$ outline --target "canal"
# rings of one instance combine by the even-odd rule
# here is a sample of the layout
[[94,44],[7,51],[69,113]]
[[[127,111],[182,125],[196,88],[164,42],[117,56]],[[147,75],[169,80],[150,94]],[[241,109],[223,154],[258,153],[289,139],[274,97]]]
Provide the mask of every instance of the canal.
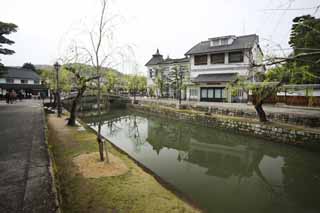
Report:
[[[219,129],[207,128],[176,121],[169,120],[142,114],[133,114],[126,111],[117,111],[103,117],[102,135],[165,180],[190,197],[202,208],[209,212],[223,212],[227,213],[242,212],[286,212],[290,213],[299,212],[320,212],[320,154],[292,146],[274,143],[253,137]],[[97,119],[91,117],[83,119],[93,128],[97,130]]]

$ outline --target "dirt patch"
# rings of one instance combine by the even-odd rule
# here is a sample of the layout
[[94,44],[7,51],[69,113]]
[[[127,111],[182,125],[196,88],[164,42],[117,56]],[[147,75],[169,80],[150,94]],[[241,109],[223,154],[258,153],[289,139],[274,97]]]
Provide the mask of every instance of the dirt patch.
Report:
[[114,155],[110,153],[109,154],[110,163],[102,162],[99,159],[99,155],[98,151],[93,153],[86,154],[82,154],[74,158],[73,157],[73,161],[78,168],[79,168],[80,172],[84,177],[89,178],[111,177],[116,176],[122,175],[128,172],[128,168],[124,162],[121,159]]

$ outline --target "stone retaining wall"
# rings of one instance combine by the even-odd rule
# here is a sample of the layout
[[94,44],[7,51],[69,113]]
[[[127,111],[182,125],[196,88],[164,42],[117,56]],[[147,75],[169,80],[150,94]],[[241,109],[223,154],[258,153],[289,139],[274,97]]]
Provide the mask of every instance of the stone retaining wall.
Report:
[[[285,113],[273,113],[267,112],[267,117],[269,121],[273,121],[285,123],[310,127],[320,127],[320,116],[316,117],[300,115]],[[254,110],[236,109],[230,109],[215,107],[210,106],[210,111],[214,114],[231,116],[238,117],[253,118],[257,118],[257,114]],[[181,105],[185,108],[190,110],[194,110],[202,112],[208,112],[209,110],[209,106],[204,106],[189,104],[187,105]],[[171,107],[175,108],[176,107],[176,103],[167,103],[163,102],[159,103],[155,103],[145,100],[139,100],[140,105],[141,104],[146,104],[159,105]],[[252,105],[252,109],[254,109],[253,107]]]
[[220,117],[212,115],[207,115],[203,113],[196,113],[173,109],[161,107],[157,107],[148,105],[130,105],[134,110],[139,111],[145,113],[149,113],[164,117],[171,119],[180,120],[199,125],[209,127],[215,127],[226,128],[241,132],[258,136],[280,142],[288,143],[293,144],[301,144],[305,145],[308,144],[312,145],[320,143],[320,131],[318,132],[309,131],[302,128],[298,129],[286,127],[278,126],[272,123],[267,123],[265,124],[257,122],[246,121],[246,119],[236,119],[232,117]]

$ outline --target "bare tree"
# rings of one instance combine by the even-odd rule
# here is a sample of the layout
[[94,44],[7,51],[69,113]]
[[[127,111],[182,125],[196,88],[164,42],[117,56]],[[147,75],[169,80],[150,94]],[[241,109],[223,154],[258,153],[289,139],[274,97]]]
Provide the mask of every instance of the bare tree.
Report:
[[[113,38],[114,30],[116,26],[116,21],[119,16],[111,14],[110,3],[108,0],[101,0],[101,10],[99,14],[99,19],[97,25],[92,25],[95,27],[89,32],[90,44],[90,48],[82,48],[89,56],[91,64],[94,68],[97,77],[97,106],[99,121],[97,135],[97,141],[99,145],[100,160],[104,162],[104,155],[103,150],[105,150],[106,156],[106,162],[109,163],[109,158],[106,144],[104,142],[101,135],[101,122],[102,118],[101,105],[101,84],[102,76],[105,76],[106,72],[108,72],[108,69],[117,65],[116,60],[116,56],[123,58],[125,54],[123,49],[125,48],[114,45],[113,47]],[[129,46],[126,47],[130,50],[132,49]]]
[[[85,63],[90,64],[93,68],[94,77],[96,81],[95,87],[96,91],[97,99],[97,108],[98,116],[99,124],[98,122],[97,140],[99,147],[100,160],[109,163],[109,158],[106,144],[101,134],[102,119],[101,116],[102,115],[101,108],[101,101],[102,97],[101,92],[102,77],[106,75],[107,70],[115,65],[115,59],[114,55],[118,54],[119,56],[121,53],[121,47],[112,47],[113,41],[113,37],[114,29],[116,25],[115,20],[118,16],[111,14],[110,4],[108,0],[100,0],[101,6],[97,22],[90,26],[94,26],[85,34],[84,44],[77,44],[78,50],[81,54],[86,55]],[[104,150],[106,154],[106,158],[104,156]],[[82,93],[82,90],[78,91]]]

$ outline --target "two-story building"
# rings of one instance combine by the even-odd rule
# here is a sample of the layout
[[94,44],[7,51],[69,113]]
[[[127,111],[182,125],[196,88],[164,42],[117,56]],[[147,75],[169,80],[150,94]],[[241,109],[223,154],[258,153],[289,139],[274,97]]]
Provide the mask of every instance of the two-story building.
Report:
[[[190,75],[189,76],[190,68],[190,62],[189,58],[185,57],[186,58],[173,59],[168,56],[165,60],[158,50],[158,48],[156,52],[152,57],[145,66],[148,68],[147,86],[148,90],[148,94],[151,95],[151,89],[156,90],[152,92],[157,96],[168,97],[178,97],[177,90],[178,85],[177,79],[181,78],[178,76],[180,71],[184,80],[189,79]],[[182,96],[185,96],[185,93],[183,91]]]
[[240,102],[248,100],[248,95],[242,92],[234,97],[231,96],[231,92],[227,90],[226,86],[230,82],[235,80],[239,76],[245,76],[252,81],[257,81],[255,76],[257,72],[264,72],[264,67],[255,68],[252,64],[258,64],[262,62],[263,53],[259,45],[259,39],[257,35],[253,34],[252,35],[236,36],[227,36],[211,38],[206,41],[202,41],[190,49],[186,54],[186,56],[190,57],[190,75],[191,83],[188,88],[187,95],[188,100],[224,102],[229,101],[227,102],[235,101]]
[[[264,67],[252,66],[255,64],[261,64],[263,55],[262,51],[259,45],[259,39],[257,35],[251,34],[252,35],[234,36],[227,36],[211,38],[206,41],[202,41],[190,49],[185,55],[187,57],[180,59],[164,59],[158,49],[146,65],[148,69],[148,87],[150,88],[157,84],[157,78],[161,78],[166,82],[172,72],[172,68],[177,66],[185,68],[184,76],[187,87],[185,94],[186,100],[216,102],[244,102],[248,100],[248,95],[240,90],[236,96],[232,97],[231,92],[227,88],[227,84],[235,80],[239,76],[244,76],[250,81],[257,81],[256,73],[265,71]],[[170,86],[166,86],[168,96],[173,97],[174,90]]]
[[41,84],[41,80],[39,75],[35,72],[31,70],[18,67],[6,67],[6,70],[3,75],[0,76],[0,96],[4,96],[7,91],[10,91],[15,90],[18,94],[18,92],[22,94],[24,98],[25,97],[30,97],[33,95],[39,95],[40,92],[46,92],[47,94],[47,88],[43,85]]

